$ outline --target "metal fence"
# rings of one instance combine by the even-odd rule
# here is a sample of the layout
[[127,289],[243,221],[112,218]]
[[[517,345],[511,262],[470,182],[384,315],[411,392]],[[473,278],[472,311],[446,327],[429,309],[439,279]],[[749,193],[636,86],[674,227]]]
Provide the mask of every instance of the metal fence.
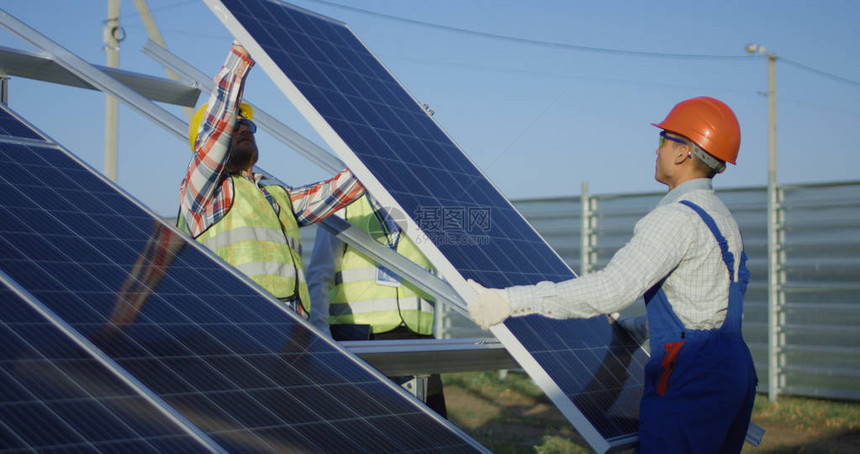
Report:
[[[776,267],[777,307],[775,320],[768,321],[767,191],[765,187],[718,190],[719,196],[734,213],[743,235],[752,275],[745,302],[744,335],[752,352],[759,377],[759,392],[769,392],[769,374],[773,373],[778,393],[855,400],[860,400],[860,182],[779,186],[778,191],[778,263]],[[657,204],[664,193],[588,195],[584,186],[583,196],[513,201],[515,205],[571,267],[580,274],[601,269],[631,236],[636,222]],[[452,311],[441,308],[437,333],[441,337],[468,337],[488,335]],[[624,315],[638,315],[645,312],[641,301],[624,311]],[[775,334],[775,349],[768,351],[769,332]],[[768,364],[778,365],[773,372]]]

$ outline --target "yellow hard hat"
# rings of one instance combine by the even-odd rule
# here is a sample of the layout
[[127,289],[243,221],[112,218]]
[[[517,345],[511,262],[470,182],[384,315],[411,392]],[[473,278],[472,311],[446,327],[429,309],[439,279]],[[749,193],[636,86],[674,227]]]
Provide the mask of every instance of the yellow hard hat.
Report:
[[[199,131],[200,126],[203,120],[206,111],[208,107],[208,103],[204,103],[195,113],[192,118],[189,125],[189,139],[192,152],[195,152],[195,144]],[[239,109],[238,117],[239,116],[248,120],[253,120],[253,110],[252,106],[246,103],[241,103]]]

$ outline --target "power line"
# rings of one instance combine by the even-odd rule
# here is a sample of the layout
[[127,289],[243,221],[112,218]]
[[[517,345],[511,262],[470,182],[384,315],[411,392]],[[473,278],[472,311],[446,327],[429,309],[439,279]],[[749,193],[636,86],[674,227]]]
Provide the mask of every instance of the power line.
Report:
[[[183,6],[194,3],[199,3],[199,0],[186,0],[175,3],[157,7],[155,8],[150,8],[150,12],[161,11],[174,8]],[[120,15],[117,19],[121,20],[130,18],[135,17],[139,17],[140,15],[136,10],[135,12],[126,14],[124,15]]]
[[538,46],[607,54],[678,59],[708,59],[713,60],[736,59],[747,58],[742,55],[721,55],[687,54],[654,52],[595,47],[572,44],[530,39],[490,33],[427,22],[377,12],[322,0],[307,0],[313,2],[368,15],[415,25],[487,38]]
[[[466,29],[440,24],[421,21],[387,14],[323,0],[306,0],[308,1],[385,19],[431,28],[486,38],[539,46],[597,53],[658,58],[714,60],[744,59],[749,57],[741,55],[715,55],[668,53],[595,47],[572,44],[538,40],[496,34]],[[777,57],[786,63],[819,75],[841,82],[853,85],[860,86],[859,82],[816,69],[792,60],[781,57]]]
[[583,80],[622,85],[645,87],[676,88],[711,90],[716,90],[741,94],[751,94],[751,89],[739,89],[724,87],[717,88],[698,85],[648,82],[644,82],[639,79],[634,80],[614,77],[596,76],[525,69],[508,68],[497,66],[492,66],[473,63],[454,62],[393,55],[388,55],[385,60],[397,60],[416,63],[424,65],[432,65],[443,66],[447,68],[456,67],[472,70],[486,71],[496,73],[502,73],[572,80]]
[[788,64],[831,79],[841,82],[849,84],[860,87],[860,82],[849,79],[816,69],[811,67],[792,60],[787,59],[783,57],[777,56],[777,61],[782,61]]

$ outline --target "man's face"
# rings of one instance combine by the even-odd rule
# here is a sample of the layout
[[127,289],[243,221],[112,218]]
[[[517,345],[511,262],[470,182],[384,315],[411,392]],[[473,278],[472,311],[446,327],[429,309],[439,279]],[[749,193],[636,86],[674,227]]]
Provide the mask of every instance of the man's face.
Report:
[[258,151],[253,133],[244,119],[240,116],[236,128],[233,133],[231,143],[229,163],[227,164],[234,170],[249,170],[258,161]]
[[657,156],[655,168],[655,179],[659,182],[671,186],[672,178],[674,174],[675,166],[678,158],[685,150],[682,148],[686,146],[686,140],[682,137],[667,131],[663,131],[656,152]]

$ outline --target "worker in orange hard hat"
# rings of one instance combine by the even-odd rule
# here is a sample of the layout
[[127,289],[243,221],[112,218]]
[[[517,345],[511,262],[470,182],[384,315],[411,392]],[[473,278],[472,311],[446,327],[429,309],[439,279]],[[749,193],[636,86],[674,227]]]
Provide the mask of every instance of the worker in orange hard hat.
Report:
[[[538,314],[552,318],[587,318],[610,313],[609,321],[622,326],[639,343],[650,337],[651,359],[645,367],[644,390],[640,406],[639,451],[645,453],[715,453],[740,452],[749,425],[757,380],[752,358],[741,334],[743,299],[749,277],[741,234],[731,213],[713,192],[712,178],[724,170],[726,161],[735,164],[740,146],[740,128],[733,111],[724,103],[711,97],[698,97],[679,102],[656,127],[660,128],[655,177],[670,190],[657,206],[636,224],[633,238],[613,256],[609,264],[601,271],[560,283],[542,282],[532,286],[518,286],[505,289],[487,289],[470,280],[477,294],[468,307],[471,317],[485,329],[512,316]],[[640,296],[644,296],[648,318],[620,318],[616,312],[634,303]]]
[[260,154],[255,139],[257,127],[253,122],[253,108],[241,102],[245,80],[254,63],[247,51],[239,43],[234,43],[220,72],[214,78],[217,88],[192,118],[189,133],[191,147],[194,153],[180,187],[180,209],[178,222],[181,228],[270,293],[301,314],[307,316],[311,308],[301,251],[299,228],[321,220],[362,196],[365,189],[347,168],[329,180],[297,188],[265,183],[263,174],[252,172]]

